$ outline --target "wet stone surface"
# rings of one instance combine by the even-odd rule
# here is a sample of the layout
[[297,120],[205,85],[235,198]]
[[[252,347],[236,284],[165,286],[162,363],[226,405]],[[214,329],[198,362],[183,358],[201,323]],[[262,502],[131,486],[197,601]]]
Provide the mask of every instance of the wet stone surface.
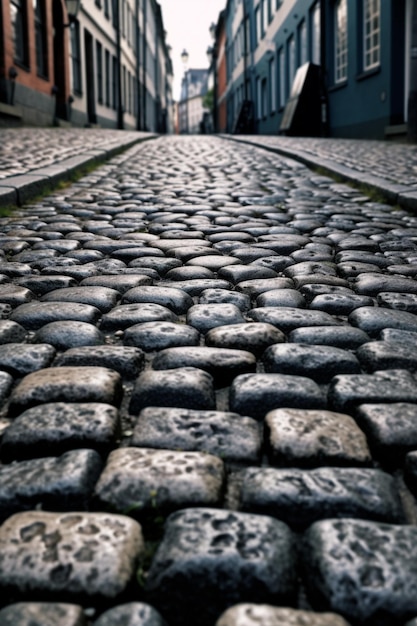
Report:
[[122,448],[112,452],[109,456],[105,467],[95,488],[95,497],[101,506],[120,513],[129,511],[131,515],[146,520],[147,516],[162,512],[170,511],[189,506],[212,506],[220,503],[224,477],[224,469],[222,461],[215,456],[199,452],[188,452],[139,448]]
[[[273,599],[281,603],[291,601],[295,587],[295,560],[293,540],[288,526],[269,517],[209,509],[190,509],[170,515],[163,540],[154,559],[146,584],[146,594],[166,617],[176,625],[194,616],[199,607],[204,606],[205,610],[201,618],[201,624],[212,624],[224,609],[240,601],[266,602]],[[188,601],[185,605],[181,599],[187,588]]]
[[[417,523],[417,218],[411,211],[366,197],[363,191],[310,170],[295,160],[255,146],[293,150],[314,163],[336,163],[358,174],[362,186],[378,177],[415,194],[416,150],[408,144],[255,135],[246,137],[164,136],[133,146],[72,184],[0,217],[0,512],[0,612],[30,602],[25,613],[46,626],[50,615],[63,626],[163,626],[201,626],[262,624],[266,626],[402,626],[417,617],[414,531]],[[3,129],[0,177],[57,162],[71,151],[113,145],[111,140],[139,134],[99,129],[72,129],[70,146],[60,140],[66,129],[36,129],[36,146],[20,142],[30,129]],[[41,602],[39,618],[31,614],[34,601]],[[144,544],[139,540],[137,519],[143,526]]]
[[308,590],[313,606],[321,610],[332,610],[345,616],[354,622],[376,625],[393,623],[394,615],[399,623],[416,613],[415,576],[416,527],[407,525],[403,526],[392,525],[352,520],[327,520],[315,523],[306,533],[303,560],[303,564],[308,585]]
[[217,456],[227,461],[247,463],[259,461],[261,449],[261,435],[259,427],[255,420],[235,413],[216,411],[203,411],[148,407],[141,411],[134,430],[131,444],[141,447],[204,451]]
[[30,511],[10,516],[0,528],[1,557],[0,562],[0,588],[13,601],[28,596],[53,600],[58,596],[66,600],[87,601],[105,597],[116,598],[121,595],[131,581],[136,563],[143,549],[143,540],[140,526],[135,521],[123,516],[101,513],[51,513],[39,511]]
[[0,623],[4,626],[54,626],[58,623],[62,626],[85,626],[85,620],[83,610],[81,606],[67,603],[27,602],[17,602],[6,607],[0,610]]

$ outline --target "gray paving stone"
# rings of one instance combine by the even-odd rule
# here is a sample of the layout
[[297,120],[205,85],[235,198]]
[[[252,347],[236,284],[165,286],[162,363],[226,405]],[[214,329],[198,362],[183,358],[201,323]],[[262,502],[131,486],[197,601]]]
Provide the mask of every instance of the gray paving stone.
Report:
[[365,435],[360,429],[353,418],[348,415],[325,410],[311,410],[282,408],[270,411],[265,418],[266,438],[270,460],[273,465],[284,467],[316,467],[321,465],[332,466],[356,466],[367,465],[371,463],[371,457]]
[[8,318],[12,312],[13,309],[11,305],[6,303],[0,303],[0,319],[3,320]]
[[0,345],[11,343],[15,343],[24,341],[27,334],[25,329],[17,323],[10,320],[4,320],[0,319]]
[[269,323],[276,327],[284,333],[288,333],[300,327],[331,326],[339,326],[340,322],[329,314],[321,311],[306,310],[298,308],[286,307],[257,307],[248,312],[248,316],[256,322]]
[[304,529],[319,519],[334,518],[356,518],[397,524],[405,521],[396,483],[389,474],[375,469],[322,467],[310,470],[303,470],[295,468],[282,469],[268,468],[251,468],[243,470],[240,494],[240,510],[269,515],[281,520],[296,529]]
[[294,289],[278,289],[274,290],[268,291],[259,295],[256,300],[256,306],[261,307],[266,306],[271,307],[286,307],[303,308],[306,304],[304,299],[301,293]]
[[360,373],[360,366],[356,357],[346,350],[329,346],[300,344],[289,343],[285,344],[281,343],[268,347],[262,357],[265,372],[305,376],[321,383],[330,382],[334,375]]
[[187,323],[194,327],[200,332],[204,334],[213,328],[230,324],[244,323],[244,319],[241,311],[236,305],[228,303],[217,303],[215,304],[198,304],[191,307],[187,313]]
[[51,402],[101,402],[118,406],[121,400],[122,392],[121,378],[118,373],[103,367],[67,367],[42,369],[27,375],[21,381],[13,390],[9,404],[9,416],[15,416],[34,406]]
[[17,285],[7,283],[0,285],[0,300],[3,304],[7,304],[14,308],[23,305],[32,301],[35,296],[28,288]]
[[[163,540],[153,560],[145,586],[146,596],[174,626],[195,619],[195,615],[199,614],[199,623],[203,626],[212,624],[226,608],[244,600],[257,603],[270,602],[285,604],[293,602],[295,590],[295,566],[292,534],[286,525],[269,517],[206,508],[202,509],[193,508],[172,514],[168,519]],[[187,596],[187,603],[182,599]]]
[[286,608],[263,604],[262,605],[246,603],[241,603],[226,610],[220,617],[214,626],[349,626],[348,622],[334,613],[314,613],[309,611]]
[[20,377],[40,369],[45,368],[51,364],[55,356],[55,350],[52,345],[39,343],[37,346],[12,342],[0,345],[0,368],[13,376]]
[[251,307],[251,301],[249,295],[238,292],[222,289],[206,289],[200,294],[199,301],[200,304],[211,304],[226,303],[233,304],[239,308],[242,312],[246,312]]
[[13,385],[13,377],[5,371],[0,371],[0,402],[3,403],[7,397],[11,390]]
[[404,330],[387,328],[382,331],[380,335],[381,340],[391,342],[400,343],[417,346],[417,333],[413,331],[408,331]]
[[219,411],[202,411],[172,408],[161,408],[149,407],[142,410],[136,423],[131,441],[131,445],[140,447],[200,451],[216,455],[222,459],[230,462],[253,463],[259,461],[261,450],[261,435],[258,423],[254,420],[234,413]]
[[355,419],[366,434],[373,454],[383,465],[389,467],[402,465],[407,452],[417,449],[417,405],[404,402],[388,404],[363,404],[357,407],[355,413]]
[[[27,275],[32,273],[32,269],[29,264],[9,261],[0,261],[0,274],[3,274],[12,278]],[[0,297],[3,301],[3,292],[7,294],[7,288],[13,286],[8,284],[6,285],[1,285],[0,292]],[[24,292],[24,290],[22,289],[18,291]]]
[[155,516],[192,506],[215,506],[221,503],[222,490],[225,476],[223,462],[213,455],[201,452],[161,450],[133,447],[117,449],[110,453],[105,467],[96,485],[94,495],[99,507],[130,515],[144,522],[154,523]]
[[57,357],[54,362],[54,366],[102,366],[116,371],[123,377],[129,379],[136,378],[144,366],[144,354],[140,348],[109,345],[103,346],[85,346],[72,348]]
[[94,622],[93,626],[113,626],[117,624],[121,626],[166,626],[166,623],[158,612],[151,606],[142,602],[132,602],[114,607],[106,611]]
[[108,404],[100,403],[83,403],[55,402],[32,407],[13,420],[3,434],[0,449],[0,458],[4,462],[59,455],[70,450],[81,448],[93,449],[102,455],[106,455],[115,446],[120,433],[120,422],[118,409]]
[[91,276],[80,281],[80,287],[94,286],[103,287],[115,290],[122,294],[135,287],[151,285],[152,283],[152,277],[138,273],[139,274],[120,275],[122,274],[112,275],[105,275]]
[[318,326],[314,327],[309,327],[297,328],[289,333],[288,337],[288,341],[294,343],[316,345],[325,345],[332,346],[344,349],[354,350],[370,340],[369,336],[362,330],[348,326]]
[[307,531],[304,545],[303,564],[309,597],[313,606],[320,610],[331,610],[343,615],[354,623],[365,623],[373,626],[399,623],[417,613],[417,601],[415,591],[415,567],[417,530],[415,526],[400,526],[352,519],[350,520],[328,520],[317,522]]
[[269,324],[252,322],[253,323],[234,324],[213,328],[205,335],[205,342],[207,346],[214,346],[218,348],[225,348],[243,350],[251,352],[256,356],[260,356],[269,345],[285,342],[285,335],[273,326]]
[[65,320],[47,323],[34,334],[33,341],[43,343],[50,344],[57,350],[66,350],[82,346],[98,346],[104,344],[105,338],[103,334],[92,324],[76,321]]
[[415,350],[415,346],[391,341],[376,341],[367,343],[359,348],[356,353],[363,369],[370,372],[387,369],[406,369],[413,371],[417,371],[417,355]]
[[318,385],[313,381],[305,377],[276,374],[243,374],[235,378],[230,388],[229,399],[230,410],[235,412],[262,420],[269,411],[282,407],[317,409],[323,409],[326,405],[326,400]]
[[72,303],[44,302],[32,302],[30,303],[21,305],[14,310],[10,317],[11,320],[19,324],[27,330],[36,330],[49,323],[59,321],[75,321],[95,324],[100,316],[100,311],[95,307],[86,304]]
[[0,609],[0,623],[4,626],[55,626],[58,624],[61,626],[86,626],[86,622],[82,606],[67,603],[25,602],[18,602]]
[[417,391],[414,378],[408,371],[399,369],[400,370],[387,370],[368,375],[341,375],[333,378],[328,393],[329,404],[335,411],[346,411],[361,404],[374,403],[391,403],[402,402],[417,403]]
[[247,265],[238,263],[233,265],[227,265],[219,269],[218,274],[220,278],[224,278],[235,284],[247,280],[274,278],[278,275],[274,270],[267,267],[263,267],[260,265]]
[[51,291],[42,296],[41,301],[46,302],[71,302],[91,305],[98,309],[103,313],[110,311],[118,302],[120,295],[117,290],[103,287],[89,285],[84,287],[72,287],[64,289],[59,289]]
[[324,311],[333,315],[341,315],[348,316],[353,311],[361,307],[370,307],[374,305],[372,298],[353,294],[333,293],[328,294],[321,294],[314,297],[310,304],[310,309]]
[[413,314],[417,313],[417,294],[413,293],[389,292],[380,292],[377,297],[377,300],[380,305],[396,310],[401,310],[406,311]]
[[350,314],[348,319],[349,323],[365,331],[372,337],[377,337],[384,329],[389,328],[417,332],[417,316],[409,312],[398,310],[386,309],[379,307],[361,307]]
[[165,276],[165,280],[182,281],[215,278],[215,272],[206,267],[196,266],[180,266],[182,267],[175,268],[168,271]]
[[155,269],[161,277],[164,277],[167,272],[172,269],[181,266],[182,264],[180,260],[174,258],[170,258],[153,256],[148,256],[144,257],[141,257],[130,262],[129,261],[128,267],[131,268],[141,269],[142,268],[148,268]]
[[180,289],[155,286],[140,286],[132,289],[126,292],[123,297],[122,303],[152,303],[161,305],[171,310],[178,315],[185,314],[194,303],[192,298],[185,292]]
[[130,346],[134,346],[148,352],[181,346],[197,346],[200,342],[200,335],[198,331],[192,327],[177,323],[165,321],[167,322],[145,322],[141,324],[136,324],[126,329],[123,336],[123,344]]
[[[77,282],[71,277],[64,275],[48,276],[50,275],[35,276],[31,275],[31,276],[20,278],[18,281],[19,285],[25,287],[38,297],[43,295],[51,291],[58,289],[73,287],[77,285]],[[39,252],[32,253],[36,256]]]
[[[175,280],[175,288],[179,288],[187,293],[192,297],[198,297],[205,289],[218,289],[227,290],[232,288],[232,284],[226,280],[206,278],[195,278],[197,279],[179,280]],[[162,281],[159,284],[160,287],[172,287],[172,283]]]
[[213,380],[212,376],[205,371],[192,367],[170,370],[146,371],[139,376],[133,390],[129,406],[129,413],[136,415],[143,409],[149,406],[172,407],[207,410],[215,409],[216,405]]
[[207,347],[197,346],[170,348],[161,351],[155,356],[152,362],[152,368],[155,370],[167,370],[176,368],[193,367],[206,371],[212,376],[216,384],[222,386],[229,384],[232,379],[241,374],[245,374],[256,370],[256,360],[253,354],[247,351],[224,348]]
[[294,285],[291,279],[282,277],[278,277],[276,278],[255,278],[242,280],[237,283],[236,288],[237,290],[249,295],[251,298],[256,298],[265,292],[277,289],[291,289]]
[[125,304],[117,306],[110,312],[102,316],[100,323],[100,329],[104,332],[122,330],[134,325],[147,322],[161,322],[165,321],[176,322],[178,317],[168,308],[158,304],[146,303],[137,303],[133,304]]
[[377,296],[380,292],[401,292],[413,294],[417,294],[417,285],[415,281],[408,278],[400,278],[400,277],[385,275],[363,274],[357,278],[355,285],[355,289],[359,295]]
[[24,599],[44,599],[83,603],[107,600],[114,601],[123,594],[131,583],[137,562],[143,551],[143,540],[139,524],[128,517],[103,513],[54,513],[39,511],[30,511],[12,515],[0,528],[0,590],[12,601]]
[[102,461],[96,451],[84,449],[66,452],[61,456],[27,460],[0,466],[0,519],[4,521],[12,514],[40,506],[44,509],[56,511],[75,510],[87,510],[91,493],[102,469]]
[[346,286],[339,285],[325,284],[318,282],[313,282],[311,283],[306,283],[300,287],[300,291],[305,298],[308,303],[312,302],[315,297],[323,295],[337,295],[352,296],[356,295],[354,291]]

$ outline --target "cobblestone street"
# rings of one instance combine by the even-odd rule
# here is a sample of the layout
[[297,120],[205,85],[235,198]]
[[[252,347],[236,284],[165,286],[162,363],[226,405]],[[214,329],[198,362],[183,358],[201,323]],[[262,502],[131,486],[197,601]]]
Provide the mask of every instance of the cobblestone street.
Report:
[[[0,626],[417,626],[417,216],[416,147],[359,142],[247,137],[238,141],[214,136],[106,136],[102,140],[79,138],[75,148],[48,148],[48,134],[37,156],[30,139],[20,156],[9,147],[0,156],[0,185],[8,195],[17,175],[29,176],[85,151],[120,149],[142,140],[77,181],[0,217]],[[331,171],[363,185],[355,188],[321,172]],[[380,195],[365,196],[364,186]],[[309,158],[321,171],[307,168]]]

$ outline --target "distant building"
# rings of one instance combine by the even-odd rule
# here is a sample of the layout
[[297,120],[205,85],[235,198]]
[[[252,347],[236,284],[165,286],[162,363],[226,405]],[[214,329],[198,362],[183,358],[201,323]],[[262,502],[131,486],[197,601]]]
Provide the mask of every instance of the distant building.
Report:
[[[263,134],[327,134],[334,136],[380,138],[405,135],[407,130],[412,50],[412,10],[417,11],[417,0],[227,0],[225,8],[220,15],[216,31],[217,69],[217,123],[219,130],[224,128],[223,101],[227,102],[227,132],[251,131]],[[225,24],[227,77],[225,90],[220,58],[224,45],[223,22]],[[298,111],[305,124],[300,133],[295,121]],[[311,65],[297,75],[297,70],[307,64]],[[309,133],[307,121],[311,121]]]
[[65,0],[1,0],[0,12],[0,125],[28,124],[38,126],[58,125],[91,126],[147,130],[161,133],[173,131],[172,108],[172,82],[173,74],[169,48],[166,43],[161,10],[156,0],[83,0],[76,14],[69,16]]
[[181,93],[180,100],[178,104],[179,124],[179,133],[186,133],[193,134],[200,133],[202,129],[202,125],[205,113],[209,113],[208,109],[204,106],[204,99],[208,90],[208,81],[209,73],[207,69],[187,69],[184,74],[181,85]]

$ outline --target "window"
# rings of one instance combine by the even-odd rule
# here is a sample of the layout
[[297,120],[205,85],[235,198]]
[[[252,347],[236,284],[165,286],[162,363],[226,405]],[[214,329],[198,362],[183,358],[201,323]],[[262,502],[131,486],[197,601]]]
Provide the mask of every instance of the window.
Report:
[[48,63],[47,50],[46,29],[45,0],[34,0],[34,11],[35,33],[36,62],[37,72],[39,76],[47,78],[48,76]]
[[348,54],[347,22],[347,0],[338,0],[335,7],[335,82],[338,83],[345,81],[347,78]]
[[379,66],[380,62],[380,0],[364,0],[364,60],[363,67],[365,71]]
[[318,1],[314,6],[311,13],[311,53],[310,57],[312,62],[317,65],[320,65],[321,61],[320,44],[321,37],[320,14],[320,4]]
[[262,116],[262,98],[261,85],[261,81],[259,77],[256,80],[257,103],[257,119],[260,120]]
[[270,104],[270,111],[272,115],[276,110],[276,67],[275,58],[272,58],[269,63],[269,80],[270,96],[269,100]]
[[288,54],[287,58],[288,68],[288,85],[290,91],[295,76],[296,70],[296,55],[295,40],[293,35],[289,39],[287,44],[288,48]]
[[80,22],[76,21],[71,24],[70,33],[71,31],[71,46],[72,68],[73,89],[75,93],[80,94],[82,93],[81,65],[80,40],[80,28],[79,23]]
[[262,35],[264,36],[267,30],[268,26],[268,13],[267,2],[266,0],[262,0]]
[[14,48],[14,58],[16,62],[25,66],[29,66],[28,52],[27,17],[25,0],[10,0],[11,23]]
[[97,82],[97,87],[98,101],[101,105],[103,102],[103,73],[102,44],[98,41],[96,41],[96,60]]
[[305,19],[300,24],[298,28],[298,38],[299,60],[299,65],[304,65],[308,61],[307,40],[307,29]]
[[111,102],[111,80],[110,72],[111,74],[110,59],[110,54],[108,50],[105,50],[105,105],[110,108]]
[[267,0],[267,6],[268,18],[268,22],[272,21],[273,15],[272,4],[272,0]]
[[267,116],[267,80],[265,77],[262,81],[261,86],[261,101],[262,117],[265,119]]
[[118,70],[118,66],[117,59],[114,55],[112,58],[112,99],[113,109],[117,110],[118,106],[118,95],[117,86]]
[[282,5],[283,1],[283,0],[276,0],[275,3],[275,7],[277,11]]
[[285,68],[285,61],[284,48],[281,48],[278,53],[279,82],[279,104],[280,108],[284,108],[286,101],[286,91]]
[[256,8],[255,12],[256,32],[256,45],[258,45],[262,38],[262,20],[261,7],[260,5]]
[[104,13],[106,18],[109,18],[110,16],[110,9],[109,0],[104,0]]

